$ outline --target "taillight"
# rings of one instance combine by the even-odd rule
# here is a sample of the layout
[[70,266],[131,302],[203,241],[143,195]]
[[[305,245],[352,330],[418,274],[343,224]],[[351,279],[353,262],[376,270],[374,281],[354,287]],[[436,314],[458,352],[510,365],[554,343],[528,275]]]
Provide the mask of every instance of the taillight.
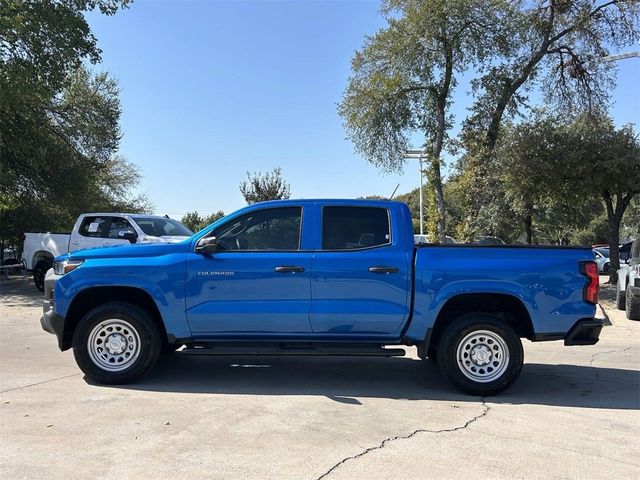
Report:
[[587,283],[583,291],[583,297],[585,301],[595,304],[598,302],[599,279],[597,265],[595,262],[592,261],[580,262],[580,272],[587,277]]

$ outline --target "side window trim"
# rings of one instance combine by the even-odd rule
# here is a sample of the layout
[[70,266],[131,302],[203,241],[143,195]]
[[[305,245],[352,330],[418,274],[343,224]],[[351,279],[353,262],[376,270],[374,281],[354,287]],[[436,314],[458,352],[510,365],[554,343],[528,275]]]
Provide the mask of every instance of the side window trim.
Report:
[[372,206],[354,207],[357,208],[369,208],[384,209],[387,214],[387,222],[389,234],[388,242],[382,244],[370,246],[344,249],[325,249],[323,244],[324,242],[324,219],[325,221],[324,209],[334,207],[342,207],[346,208],[353,207],[352,205],[338,204],[334,204],[330,205],[322,205],[320,213],[320,249],[316,252],[356,252],[375,249],[385,248],[391,246],[393,243],[393,232],[390,211],[388,207],[376,207]]
[[216,235],[216,232],[227,225],[255,212],[281,209],[286,208],[295,208],[299,209],[299,216],[300,220],[299,224],[298,233],[297,249],[293,250],[287,249],[245,249],[223,250],[218,253],[231,253],[235,254],[248,253],[301,253],[306,251],[301,249],[302,236],[305,214],[305,208],[301,205],[289,205],[287,206],[266,208],[264,209],[257,209],[229,220],[223,224],[214,229],[203,237],[201,238],[208,238]]

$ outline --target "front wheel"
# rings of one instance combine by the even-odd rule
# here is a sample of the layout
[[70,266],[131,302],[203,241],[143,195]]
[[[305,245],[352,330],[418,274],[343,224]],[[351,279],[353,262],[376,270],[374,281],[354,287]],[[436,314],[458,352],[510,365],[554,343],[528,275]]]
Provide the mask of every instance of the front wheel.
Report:
[[437,353],[439,367],[447,380],[460,390],[471,395],[486,396],[497,394],[507,389],[516,381],[522,369],[524,353],[520,339],[513,329],[506,323],[495,317],[484,315],[470,315],[455,320],[443,333],[438,344]]
[[146,312],[131,304],[116,302],[112,302],[100,306],[90,311],[82,318],[73,336],[73,346],[74,356],[79,367],[89,377],[101,384],[121,384],[133,381],[151,369],[156,363],[162,348],[162,340],[158,329],[153,320]]
[[625,298],[626,296],[626,302],[625,309],[627,318],[631,320],[640,320],[640,294],[637,293],[637,289],[633,288],[628,283]]

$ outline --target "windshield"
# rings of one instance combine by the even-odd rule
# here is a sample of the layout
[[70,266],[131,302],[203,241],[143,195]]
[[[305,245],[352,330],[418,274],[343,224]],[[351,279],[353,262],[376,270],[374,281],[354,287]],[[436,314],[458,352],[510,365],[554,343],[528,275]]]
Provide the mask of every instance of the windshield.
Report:
[[133,219],[138,225],[143,232],[147,235],[160,237],[169,236],[189,236],[193,235],[193,232],[177,221],[168,218],[146,217],[137,217]]

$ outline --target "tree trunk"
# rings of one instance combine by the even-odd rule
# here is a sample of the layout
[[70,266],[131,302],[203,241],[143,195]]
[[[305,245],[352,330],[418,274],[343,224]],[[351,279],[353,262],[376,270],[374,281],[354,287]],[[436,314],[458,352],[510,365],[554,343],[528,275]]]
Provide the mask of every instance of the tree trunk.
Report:
[[526,215],[524,220],[526,233],[526,240],[527,244],[531,245],[532,243],[532,216],[530,213]]
[[441,157],[446,129],[446,114],[447,102],[451,85],[453,65],[453,53],[450,47],[445,47],[445,68],[442,86],[438,92],[437,105],[437,130],[435,140],[433,144],[431,166],[432,181],[434,185],[436,198],[436,203],[438,214],[438,231],[439,241],[444,244],[446,240],[446,212],[441,173]]
[[609,231],[609,239],[610,270],[608,283],[613,284],[617,284],[617,271],[620,267],[619,254],[619,245],[620,241],[619,234],[620,226],[623,216],[630,201],[633,195],[629,193],[626,197],[618,192],[616,195],[616,203],[614,207],[612,197],[608,191],[604,191],[603,195],[605,202],[607,211]]

